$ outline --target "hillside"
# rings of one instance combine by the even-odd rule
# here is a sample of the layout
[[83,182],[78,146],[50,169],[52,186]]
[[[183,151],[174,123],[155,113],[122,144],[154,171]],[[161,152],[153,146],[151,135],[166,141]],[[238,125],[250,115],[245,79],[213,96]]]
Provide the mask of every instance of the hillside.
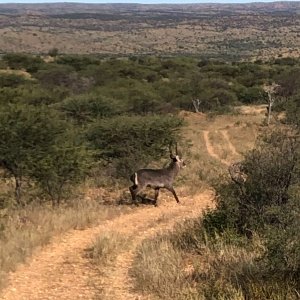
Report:
[[[135,283],[130,273],[138,250],[145,241],[150,241],[159,234],[171,232],[178,227],[178,223],[201,216],[206,209],[213,206],[214,192],[203,183],[199,185],[199,178],[195,175],[200,167],[202,175],[208,178],[215,175],[216,171],[225,172],[227,164],[241,157],[241,152],[252,148],[254,143],[259,125],[264,118],[264,113],[255,113],[251,115],[239,114],[232,116],[218,116],[214,121],[210,120],[203,114],[198,115],[193,113],[183,112],[187,124],[184,129],[185,135],[194,142],[189,154],[185,154],[185,158],[189,161],[189,166],[182,174],[195,185],[193,190],[183,186],[177,187],[181,203],[177,205],[170,192],[164,191],[160,197],[158,208],[151,205],[142,205],[110,220],[103,220],[99,225],[83,230],[72,230],[51,240],[50,244],[35,252],[32,258],[28,260],[28,264],[20,265],[15,272],[10,274],[8,287],[0,293],[0,298],[4,300],[33,299],[110,299],[155,299],[153,295],[134,290]],[[94,258],[96,245],[99,249],[98,260]],[[29,225],[24,225],[23,229],[28,230]],[[229,138],[219,138],[219,134]]]
[[95,4],[70,4],[66,3],[46,4],[0,4],[0,52],[21,52],[46,53],[53,48],[57,48],[60,53],[117,55],[162,54],[160,55],[189,54],[205,57],[221,57],[229,59],[252,58],[265,58],[281,56],[299,56],[300,36],[300,2],[290,2],[259,3],[247,4],[201,4],[179,5]]

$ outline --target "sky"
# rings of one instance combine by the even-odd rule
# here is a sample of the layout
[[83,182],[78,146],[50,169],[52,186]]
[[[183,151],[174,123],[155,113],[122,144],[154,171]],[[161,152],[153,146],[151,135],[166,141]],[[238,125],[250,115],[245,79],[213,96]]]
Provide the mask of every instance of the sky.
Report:
[[[147,4],[174,3],[178,4],[199,3],[239,3],[262,2],[274,2],[274,0],[0,0],[0,3],[47,3],[66,2],[89,3],[136,3]],[[296,0],[291,0],[294,1],[298,1]],[[289,0],[284,0],[287,1]]]

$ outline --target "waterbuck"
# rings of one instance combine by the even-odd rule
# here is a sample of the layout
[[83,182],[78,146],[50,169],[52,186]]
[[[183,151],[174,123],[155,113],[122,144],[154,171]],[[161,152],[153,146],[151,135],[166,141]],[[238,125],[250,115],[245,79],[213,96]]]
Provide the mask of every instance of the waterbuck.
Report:
[[160,188],[165,188],[171,192],[175,198],[178,204],[180,202],[173,187],[173,182],[178,173],[181,168],[185,167],[185,164],[181,157],[178,154],[177,147],[176,143],[176,154],[174,155],[171,148],[171,144],[169,147],[171,161],[169,165],[165,168],[159,169],[141,169],[135,172],[129,179],[134,183],[129,189],[131,193],[132,199],[137,205],[136,197],[144,188],[149,187],[155,189],[155,196],[154,203],[157,207],[157,201],[159,194]]

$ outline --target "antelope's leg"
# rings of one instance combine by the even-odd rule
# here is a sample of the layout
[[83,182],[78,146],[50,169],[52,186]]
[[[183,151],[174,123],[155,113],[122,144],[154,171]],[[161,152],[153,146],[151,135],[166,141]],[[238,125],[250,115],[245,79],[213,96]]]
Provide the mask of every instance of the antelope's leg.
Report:
[[136,196],[141,192],[142,188],[136,185],[132,185],[134,186],[129,187],[129,191],[130,190],[133,202],[135,202],[136,205],[138,205],[137,201],[136,200]]
[[160,188],[155,188],[155,204],[153,205],[157,206],[157,201],[159,194],[159,192]]
[[129,188],[132,198],[132,201],[137,205],[136,199],[137,191],[137,186],[135,185],[131,186]]
[[167,187],[168,190],[171,191],[176,200],[177,203],[181,203],[180,202],[173,187]]

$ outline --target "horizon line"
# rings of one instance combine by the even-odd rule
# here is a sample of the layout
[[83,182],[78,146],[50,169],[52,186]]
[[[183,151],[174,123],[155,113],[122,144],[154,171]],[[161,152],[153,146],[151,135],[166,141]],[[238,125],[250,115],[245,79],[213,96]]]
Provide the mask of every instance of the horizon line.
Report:
[[124,0],[126,1],[118,0],[85,0],[87,1],[81,0],[66,0],[62,1],[58,0],[59,1],[53,0],[54,1],[48,0],[44,1],[38,0],[13,1],[15,0],[9,1],[2,1],[0,0],[0,4],[57,4],[61,3],[62,4],[66,3],[71,4],[139,4],[144,5],[167,4],[181,5],[190,4],[244,4],[267,3],[273,3],[296,2],[300,2],[300,0],[260,0],[262,1],[253,0],[197,0],[186,1],[180,0]]

